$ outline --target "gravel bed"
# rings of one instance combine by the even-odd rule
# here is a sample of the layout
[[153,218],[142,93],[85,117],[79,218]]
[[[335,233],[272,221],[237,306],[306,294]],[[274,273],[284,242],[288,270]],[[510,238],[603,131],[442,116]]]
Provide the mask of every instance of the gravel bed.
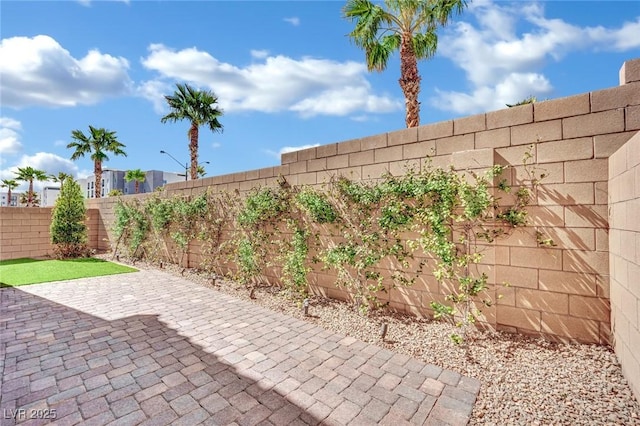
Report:
[[[254,291],[254,299],[249,299],[249,290],[229,280],[216,279],[214,285],[209,275],[192,269],[185,270],[177,265],[163,264],[163,270],[236,297],[315,324],[328,330],[357,338],[450,370],[479,379],[482,386],[472,414],[470,424],[574,425],[583,424],[640,425],[640,405],[633,396],[614,353],[610,347],[584,344],[560,344],[525,336],[496,332],[475,332],[467,350],[452,343],[449,338],[453,328],[446,324],[395,313],[382,313],[363,317],[348,303],[317,297],[310,298],[309,316],[304,316],[298,304],[277,288],[259,287]],[[384,343],[380,338],[381,322],[388,322],[388,332]],[[142,268],[159,268],[157,264],[136,261],[135,266]],[[111,255],[96,256],[111,260]]]

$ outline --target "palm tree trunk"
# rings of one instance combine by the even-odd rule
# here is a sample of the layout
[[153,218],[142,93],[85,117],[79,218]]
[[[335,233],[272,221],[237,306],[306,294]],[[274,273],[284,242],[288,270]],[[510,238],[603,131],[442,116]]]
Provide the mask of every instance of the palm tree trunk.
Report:
[[136,179],[135,184],[135,193],[138,194],[139,192],[139,183]]
[[11,203],[12,189],[10,185],[8,188],[8,201],[7,206],[10,207],[11,205]]
[[192,181],[198,178],[197,174],[198,160],[198,144],[199,130],[198,125],[194,122],[191,123],[191,128],[189,133],[190,137],[190,145],[191,167],[190,172]]
[[417,60],[413,46],[411,34],[403,34],[400,51],[401,71],[401,76],[399,82],[405,97],[406,111],[406,124],[407,128],[415,127],[419,126],[420,118],[420,105],[418,99],[421,78],[418,71]]
[[27,207],[31,207],[34,203],[33,190],[33,179],[30,179],[29,182],[29,187],[27,197]]
[[95,185],[95,191],[94,189],[95,198],[101,198],[101,193],[102,171],[102,166],[101,162],[97,161],[94,161],[94,165]]

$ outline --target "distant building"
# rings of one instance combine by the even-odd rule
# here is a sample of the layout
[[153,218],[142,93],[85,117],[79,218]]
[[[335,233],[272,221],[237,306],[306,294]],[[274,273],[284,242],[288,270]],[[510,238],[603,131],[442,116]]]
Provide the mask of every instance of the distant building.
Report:
[[9,202],[7,198],[8,197],[8,193],[9,192],[5,191],[4,192],[0,192],[0,206],[6,207],[7,206],[20,206],[19,201],[20,197],[22,194],[22,192],[18,192],[14,191],[11,192],[11,202]]
[[40,207],[53,207],[60,193],[60,187],[44,187],[39,195],[40,203]]
[[[112,190],[118,190],[125,194],[135,194],[135,181],[127,182],[125,180],[126,171],[122,170],[103,169],[100,192],[102,197],[107,197]],[[144,193],[153,192],[156,188],[161,187],[169,183],[184,181],[184,174],[180,174],[155,170],[150,170],[145,172],[145,181],[139,184],[139,193]],[[96,189],[95,186],[95,176],[91,175],[84,179],[77,180],[83,191],[85,198],[95,198]]]

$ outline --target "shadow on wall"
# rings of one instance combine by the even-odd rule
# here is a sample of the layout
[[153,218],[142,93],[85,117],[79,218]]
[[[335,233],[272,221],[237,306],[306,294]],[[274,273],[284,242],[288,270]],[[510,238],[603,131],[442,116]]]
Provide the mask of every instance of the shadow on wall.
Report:
[[93,210],[97,210],[97,216],[93,223],[96,228],[96,240],[97,238],[96,245],[98,252],[106,252],[110,250],[111,246],[108,232],[103,217],[98,209],[91,209]]
[[[216,424],[228,424],[236,421],[242,424],[256,424],[268,418],[279,424],[286,424],[298,418],[311,423],[319,423],[314,417],[269,388],[240,372],[233,364],[210,353],[166,325],[155,315],[136,315],[108,321],[27,293],[16,288],[0,289],[3,316],[16,319],[3,322],[0,331],[2,390],[0,409],[6,415],[26,415],[34,410],[46,410],[59,421],[76,423],[90,419],[104,423],[117,419],[128,424],[136,424],[149,419],[155,424],[170,424],[179,419],[186,424],[197,424],[206,420]],[[217,339],[211,344],[221,347],[233,345],[223,339]]]

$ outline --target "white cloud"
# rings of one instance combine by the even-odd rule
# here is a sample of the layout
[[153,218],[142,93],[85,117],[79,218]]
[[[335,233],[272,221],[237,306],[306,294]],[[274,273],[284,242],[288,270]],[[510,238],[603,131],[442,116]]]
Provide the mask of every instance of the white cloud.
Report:
[[20,140],[20,136],[18,132],[22,129],[20,121],[7,117],[0,117],[0,155],[6,156],[18,153],[22,150],[22,144]]
[[92,170],[84,169],[80,169],[76,174],[76,179],[84,179],[89,177],[90,176],[94,175],[94,171]]
[[315,144],[309,144],[298,146],[286,146],[282,147],[279,151],[268,150],[264,150],[267,154],[280,160],[282,154],[284,154],[297,151],[316,147],[321,145],[317,143]]
[[250,53],[253,58],[259,59],[263,59],[269,56],[269,51],[267,50],[251,50]]
[[0,117],[0,126],[3,127],[15,130],[21,130],[22,128],[21,123],[17,120],[7,117]]
[[322,114],[325,115],[347,115],[354,111],[377,112],[383,111],[386,112],[394,111],[402,106],[399,102],[386,97],[377,96],[369,93],[370,88],[367,84],[355,87],[346,87],[326,90],[313,97],[309,97],[293,105],[290,109],[299,113],[304,117],[308,117]]
[[371,117],[367,115],[358,115],[356,116],[352,116],[351,119],[352,121],[361,122],[365,122],[370,121]]
[[284,21],[289,23],[294,26],[299,26],[301,22],[299,18],[297,17],[286,17],[288,18],[283,18]]
[[198,86],[212,89],[219,97],[219,104],[227,112],[249,110],[267,112],[294,111],[305,117],[317,115],[347,115],[364,111],[371,113],[384,113],[402,109],[402,102],[385,95],[375,95],[366,77],[367,73],[365,64],[352,61],[343,62],[305,57],[298,60],[282,55],[265,57],[262,61],[241,67],[219,61],[208,53],[194,48],[175,51],[163,45],[155,44],[150,46],[150,54],[141,61],[146,68],[157,71],[160,75],[159,79],[146,82],[138,89],[141,94],[154,102],[162,104],[161,93],[172,93],[166,91],[167,80],[189,81]]
[[[590,49],[600,51],[620,51],[640,47],[640,16],[618,28],[592,27],[581,27],[559,19],[547,18],[543,7],[539,3],[515,4],[496,4],[489,0],[474,1],[468,11],[475,16],[478,22],[477,26],[463,21],[453,25],[440,38],[439,53],[450,59],[465,72],[471,87],[469,92],[437,90],[437,96],[429,101],[435,107],[463,114],[475,113],[504,107],[506,103],[515,103],[530,95],[541,97],[553,89],[552,82],[542,73],[545,63],[550,60],[559,60],[571,51]],[[516,23],[525,21],[533,27],[526,33],[516,34]]]
[[221,145],[223,144],[216,142],[215,142],[211,144],[211,147],[215,149],[217,149],[223,146]]
[[591,40],[599,40],[603,46],[611,46],[615,50],[620,51],[624,51],[640,47],[640,17],[636,17],[636,21],[630,22],[625,22],[621,28],[613,30],[604,28],[600,26],[593,28],[588,28],[587,31]]
[[[79,170],[76,164],[69,160],[52,153],[43,152],[39,152],[33,155],[23,155],[16,164],[6,169],[0,170],[0,179],[15,179],[16,173],[19,168],[30,166],[36,169],[44,171],[48,175],[57,175],[60,171],[76,177],[80,176]],[[37,192],[43,187],[52,184],[53,181],[34,182],[34,188]],[[16,191],[26,191],[28,188],[28,183],[21,183]]]
[[[83,6],[88,7],[90,7],[93,0],[75,0]],[[130,0],[110,0],[113,1],[120,2],[124,3],[128,5],[130,4]]]
[[165,81],[157,80],[149,80],[141,83],[136,89],[138,95],[152,102],[153,108],[156,113],[164,115],[167,111],[167,104],[164,95],[172,93],[175,89],[175,87]]
[[546,77],[540,74],[532,73],[512,73],[506,76],[504,80],[493,86],[479,86],[470,93],[441,91],[436,89],[438,95],[437,101],[433,101],[433,105],[441,109],[448,110],[461,114],[465,114],[506,108],[506,104],[514,104],[534,94],[538,95],[548,93],[552,90],[552,86]]
[[68,142],[64,140],[55,140],[53,144],[54,146],[59,147],[65,146],[68,145]]
[[103,98],[129,92],[132,84],[127,72],[129,65],[127,59],[100,53],[98,49],[91,50],[82,58],[76,59],[54,39],[46,35],[40,35],[33,37],[15,37],[3,39],[0,44],[0,61],[4,65],[0,69],[0,78],[2,82],[0,94],[4,106],[19,108],[33,105],[46,106],[74,106],[80,104],[95,104]]

